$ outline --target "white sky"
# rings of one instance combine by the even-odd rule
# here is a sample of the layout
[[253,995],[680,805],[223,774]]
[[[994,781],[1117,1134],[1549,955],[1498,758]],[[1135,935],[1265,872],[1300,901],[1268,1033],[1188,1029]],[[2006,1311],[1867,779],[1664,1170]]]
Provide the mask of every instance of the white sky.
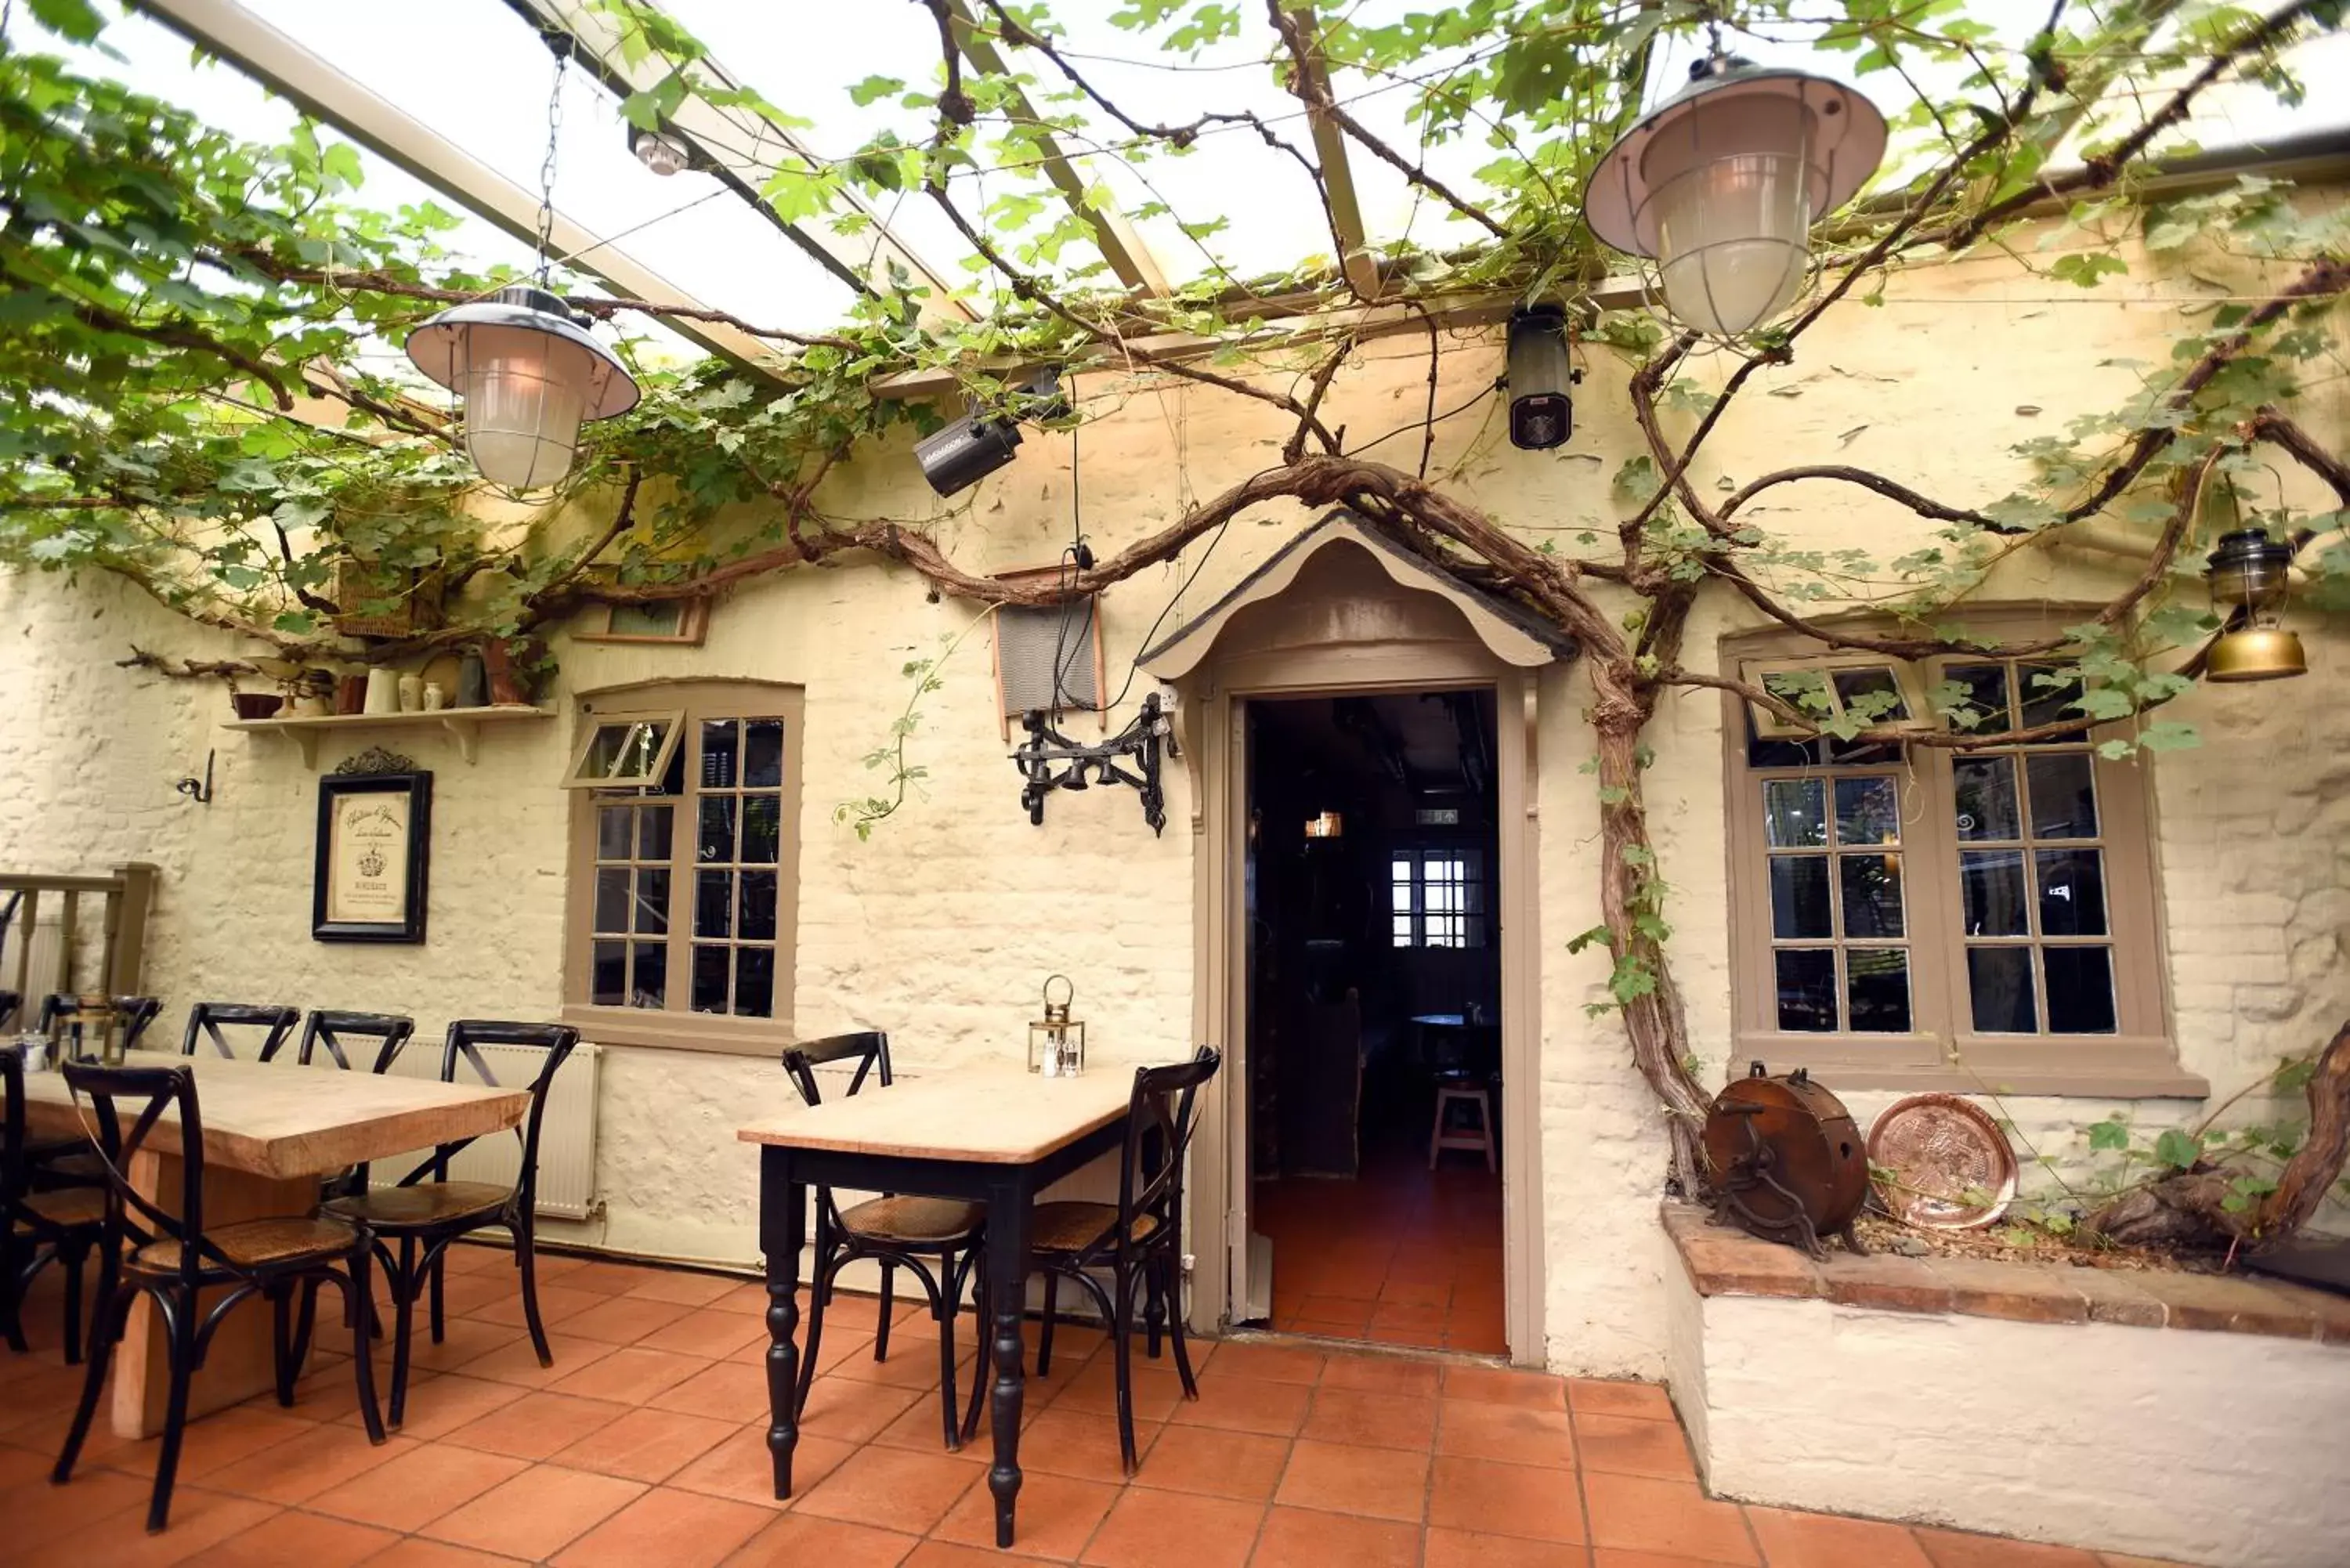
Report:
[[[654,177],[630,153],[615,103],[582,71],[566,81],[556,191],[557,208],[701,300],[762,325],[817,328],[839,317],[850,293],[761,217],[704,174]],[[528,26],[499,0],[400,0],[397,27],[377,5],[297,0],[243,0],[249,9],[528,190],[537,189],[554,60]],[[736,77],[816,127],[803,135],[820,155],[847,153],[884,125],[916,133],[920,123],[888,101],[860,110],[847,88],[877,71],[931,87],[937,36],[925,10],[900,0],[670,0],[670,8]],[[1280,271],[1331,247],[1304,171],[1244,130],[1210,132],[1191,157],[1153,159],[1143,171],[1166,202],[1189,220],[1224,214],[1231,225],[1211,244],[1241,274]],[[1138,118],[1185,121],[1203,109],[1254,108],[1303,146],[1308,133],[1296,108],[1261,65],[1271,35],[1245,7],[1242,38],[1205,51],[1183,72],[1145,64],[1157,51],[1105,20],[1124,0],[1062,0],[1055,13],[1072,30],[1067,48],[1090,56],[1080,68]],[[250,140],[282,140],[296,116],[231,67],[191,60],[188,46],[159,25],[134,15],[109,27],[104,42],[126,58],[86,62]],[[2316,84],[2350,79],[2350,36],[2337,35],[2303,47],[2299,62],[2315,99],[2296,115],[2243,90],[2216,99],[2197,130],[2205,145],[2234,143],[2350,120],[2350,105]],[[1423,244],[1457,244],[1473,233],[1414,195],[1400,175],[1358,150],[1350,161],[1373,238],[1408,234]],[[951,280],[963,280],[962,242],[925,198],[907,198],[891,220],[909,244]],[[1336,89],[1378,134],[1412,151],[1418,141],[1402,116],[1409,91],[1342,72]],[[365,153],[368,178],[358,199],[381,208],[429,199],[452,210],[458,204]],[[528,247],[472,218],[452,244],[473,259],[528,265]],[[1169,224],[1146,225],[1146,236],[1170,275],[1184,279],[1206,270],[1199,250]],[[1993,0],[1984,17],[2021,39],[2045,14],[2045,0]],[[1438,152],[1430,167],[1458,178],[1493,156],[1481,140]],[[1130,207],[1149,199],[1138,180],[1107,159],[1095,166]],[[1909,97],[1898,78],[1879,72],[1859,84],[1890,111]],[[1827,56],[1746,47],[1752,56],[1834,71]],[[1662,62],[1652,78],[1652,99],[1676,88],[1687,58]],[[1403,11],[1407,0],[1367,0],[1361,12]],[[1045,76],[1048,63],[1014,52],[1014,63]],[[964,187],[963,207],[975,213],[983,194]]]

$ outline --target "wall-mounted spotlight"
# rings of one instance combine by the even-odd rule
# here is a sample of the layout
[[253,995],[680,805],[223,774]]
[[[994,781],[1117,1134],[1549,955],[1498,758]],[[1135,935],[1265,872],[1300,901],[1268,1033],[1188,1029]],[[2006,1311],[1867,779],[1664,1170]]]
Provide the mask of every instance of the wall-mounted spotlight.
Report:
[[691,150],[681,138],[666,130],[648,130],[630,126],[628,130],[630,149],[640,163],[656,175],[665,177],[675,175],[691,165]]
[[1519,308],[1510,319],[1507,341],[1507,388],[1510,403],[1510,435],[1513,444],[1522,449],[1546,450],[1564,444],[1573,432],[1572,386],[1581,380],[1581,371],[1571,366],[1564,308],[1554,304]]
[[941,496],[954,494],[1009,463],[1023,439],[1018,426],[1022,418],[1054,418],[1067,414],[1069,406],[1059,391],[1057,369],[1039,372],[1014,396],[1004,412],[983,413],[974,404],[971,411],[916,443],[915,457],[928,483]]

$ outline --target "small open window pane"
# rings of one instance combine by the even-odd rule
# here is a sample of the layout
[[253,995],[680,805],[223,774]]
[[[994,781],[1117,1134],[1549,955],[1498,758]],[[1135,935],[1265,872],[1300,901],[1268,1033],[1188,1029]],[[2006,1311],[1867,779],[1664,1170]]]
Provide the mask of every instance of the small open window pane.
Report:
[[581,747],[565,781],[567,787],[614,788],[651,786],[660,779],[673,753],[680,726],[676,714],[613,719],[596,722]]
[[668,931],[671,887],[671,873],[666,870],[643,869],[637,872],[637,892],[635,907],[636,929],[639,934],[663,935]]
[[1887,665],[1835,669],[1829,674],[1843,711],[1874,722],[1888,722],[1908,717],[1908,708],[1892,669]]
[[627,942],[598,940],[591,945],[591,998],[594,1004],[607,1006],[625,1006],[627,995]]
[[1888,854],[1846,855],[1838,857],[1842,898],[1843,935],[1847,938],[1898,938],[1905,934],[1900,862],[1899,856]]
[[752,789],[780,787],[782,780],[784,724],[781,719],[753,719],[744,722],[743,786]]
[[2107,928],[2102,870],[2102,852],[2094,848],[2040,851],[2035,855],[2041,932],[2053,936],[2106,935]]
[[723,938],[731,934],[730,919],[733,895],[733,874],[727,871],[704,870],[697,873],[696,902],[694,933],[697,937]]
[[1772,848],[1824,846],[1827,841],[1824,784],[1819,779],[1765,780],[1763,787],[1767,842]]
[[2029,936],[2022,852],[2017,849],[1960,853],[1961,900],[1966,936]]
[[737,1016],[772,1017],[776,954],[772,948],[745,948],[737,950],[733,1012]]
[[606,867],[597,872],[593,930],[599,933],[618,933],[629,930],[629,871],[625,867]]
[[1828,1033],[1838,1028],[1835,950],[1827,949],[1778,950],[1774,955],[1777,992],[1778,1027],[1783,1031]]
[[2086,752],[2036,753],[2025,760],[2033,836],[2042,839],[2091,838],[2098,836],[2099,829],[2095,794],[2093,761]]
[[2012,758],[2005,754],[1955,759],[1952,764],[1956,807],[1955,825],[1962,840],[2013,840],[2021,837]]
[[633,826],[631,807],[599,807],[598,814],[597,856],[600,861],[624,861],[629,858]]
[[723,1013],[728,1010],[729,972],[732,949],[724,946],[696,945],[692,950],[691,1009],[697,1012]]
[[1852,1031],[1868,1033],[1908,1033],[1912,1028],[1907,951],[1901,949],[1847,949],[1846,952],[1849,1026]]
[[2049,1013],[2049,1032],[2059,1034],[2115,1033],[2116,1024],[2110,949],[2100,946],[2052,946],[2042,950]]
[[1976,1030],[1987,1033],[2036,1033],[2037,1018],[2032,980],[2032,949],[2024,946],[1970,947],[1967,950],[1972,1020]]
[[1898,842],[1900,826],[1897,787],[1892,778],[1841,778],[1835,781],[1837,843],[1844,846],[1890,844]]
[[1826,939],[1833,936],[1829,888],[1829,860],[1825,856],[1774,857],[1769,861],[1773,937],[1783,940]]

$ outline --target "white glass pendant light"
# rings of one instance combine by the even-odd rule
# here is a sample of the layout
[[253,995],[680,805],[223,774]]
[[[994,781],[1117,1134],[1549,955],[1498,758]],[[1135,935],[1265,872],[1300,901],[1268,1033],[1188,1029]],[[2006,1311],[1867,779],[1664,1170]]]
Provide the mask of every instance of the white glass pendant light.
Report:
[[1736,337],[1783,311],[1803,287],[1808,264],[1810,223],[1849,200],[1879,164],[1886,144],[1886,122],[1870,100],[1835,82],[1795,70],[1758,67],[1740,58],[1717,56],[1692,66],[1690,85],[1638,122],[1600,161],[1586,191],[1585,216],[1596,236],[1618,250],[1658,260],[1667,307],[1683,323],[1704,333]]
[[590,335],[552,292],[518,285],[438,314],[410,335],[405,352],[421,373],[461,398],[467,452],[484,479],[509,491],[525,492],[556,484],[570,472],[582,422],[623,414],[639,401],[639,388],[616,356]]

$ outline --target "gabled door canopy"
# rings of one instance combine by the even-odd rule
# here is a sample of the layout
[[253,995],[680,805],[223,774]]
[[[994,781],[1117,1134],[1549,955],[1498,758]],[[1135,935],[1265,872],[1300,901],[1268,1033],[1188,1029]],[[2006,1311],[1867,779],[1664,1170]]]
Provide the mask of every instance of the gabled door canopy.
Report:
[[1239,611],[1275,598],[1290,588],[1313,557],[1336,545],[1358,546],[1401,588],[1436,595],[1453,606],[1476,638],[1498,660],[1514,667],[1530,670],[1575,655],[1576,644],[1564,633],[1509,600],[1449,577],[1396,540],[1384,525],[1343,507],[1321,517],[1252,571],[1208,609],[1145,651],[1138,662],[1155,678],[1172,681],[1189,675],[1207,659],[1222,632]]

